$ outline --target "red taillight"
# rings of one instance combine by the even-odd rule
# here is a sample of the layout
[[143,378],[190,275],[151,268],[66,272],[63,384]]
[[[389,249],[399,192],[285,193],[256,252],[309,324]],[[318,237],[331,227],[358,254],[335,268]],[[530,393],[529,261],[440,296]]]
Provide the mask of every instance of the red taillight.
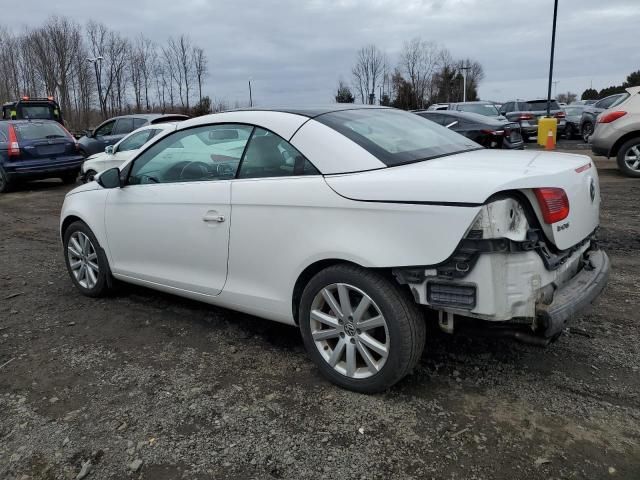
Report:
[[531,114],[522,114],[519,116],[519,120],[531,120],[535,117]]
[[20,147],[18,142],[16,133],[15,129],[13,125],[8,125],[8,157],[20,157]]
[[620,118],[625,115],[626,115],[627,111],[613,111],[604,114],[598,118],[597,123],[610,123]]
[[565,112],[558,112],[553,116],[556,118],[562,119],[560,118],[565,118],[566,116]]
[[563,189],[557,188],[539,188],[534,190],[534,192],[538,201],[545,223],[552,224],[560,221],[566,218],[569,214],[570,209],[568,197]]

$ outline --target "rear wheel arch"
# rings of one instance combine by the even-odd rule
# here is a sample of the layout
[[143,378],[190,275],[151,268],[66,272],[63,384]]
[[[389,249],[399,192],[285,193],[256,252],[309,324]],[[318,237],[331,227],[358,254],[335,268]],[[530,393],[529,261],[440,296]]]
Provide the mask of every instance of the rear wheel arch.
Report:
[[609,153],[609,157],[614,157],[618,154],[620,147],[628,141],[635,138],[640,138],[640,131],[633,131],[627,133],[619,138],[613,145]]

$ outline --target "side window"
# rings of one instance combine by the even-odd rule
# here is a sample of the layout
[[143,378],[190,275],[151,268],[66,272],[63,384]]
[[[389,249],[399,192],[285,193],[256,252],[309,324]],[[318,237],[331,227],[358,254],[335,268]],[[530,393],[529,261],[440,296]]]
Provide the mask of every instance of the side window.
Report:
[[430,114],[420,115],[424,118],[434,122],[440,125],[444,124],[443,123],[443,118],[442,114],[436,113],[428,113]]
[[112,135],[124,135],[129,133],[134,130],[134,124],[132,118],[122,118],[117,120],[117,122]]
[[192,128],[175,132],[157,142],[136,159],[132,166],[128,181],[130,185],[143,184],[187,182],[198,181],[210,181],[234,178],[244,150],[253,129],[250,125],[221,124]]
[[443,125],[446,127],[450,125],[451,126],[447,128],[451,128],[454,129],[460,126],[460,122],[459,119],[453,116],[447,115],[443,115]]
[[134,118],[133,121],[133,129],[135,130],[147,124],[147,120],[143,118]]
[[96,137],[106,136],[111,135],[116,121],[114,120],[105,123],[96,129],[95,134]]
[[117,151],[122,152],[127,151],[136,150],[142,147],[153,135],[151,135],[152,130],[143,130],[143,131],[134,133],[128,137],[123,140],[118,146]]
[[273,133],[260,128],[256,128],[248,146],[239,171],[238,178],[257,178],[308,175],[315,175],[320,174],[311,163],[287,141]]
[[514,111],[514,103],[512,102],[508,102],[501,108],[506,112],[504,113],[509,113],[513,111]]

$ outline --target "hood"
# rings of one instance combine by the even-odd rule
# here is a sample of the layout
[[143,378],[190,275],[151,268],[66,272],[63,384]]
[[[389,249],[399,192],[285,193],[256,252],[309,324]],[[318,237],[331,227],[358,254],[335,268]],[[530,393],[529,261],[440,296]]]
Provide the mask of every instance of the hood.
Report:
[[97,190],[102,188],[97,182],[93,181],[86,184],[81,185],[68,192],[65,196],[70,196],[75,194],[84,192],[88,191]]

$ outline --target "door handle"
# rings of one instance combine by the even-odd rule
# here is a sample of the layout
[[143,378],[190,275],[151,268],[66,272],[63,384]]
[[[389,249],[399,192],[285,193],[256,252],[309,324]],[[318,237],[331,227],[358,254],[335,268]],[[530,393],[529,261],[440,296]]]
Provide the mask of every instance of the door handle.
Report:
[[221,223],[225,221],[225,216],[221,215],[216,212],[208,212],[203,218],[202,220],[207,223],[215,223],[213,222]]

